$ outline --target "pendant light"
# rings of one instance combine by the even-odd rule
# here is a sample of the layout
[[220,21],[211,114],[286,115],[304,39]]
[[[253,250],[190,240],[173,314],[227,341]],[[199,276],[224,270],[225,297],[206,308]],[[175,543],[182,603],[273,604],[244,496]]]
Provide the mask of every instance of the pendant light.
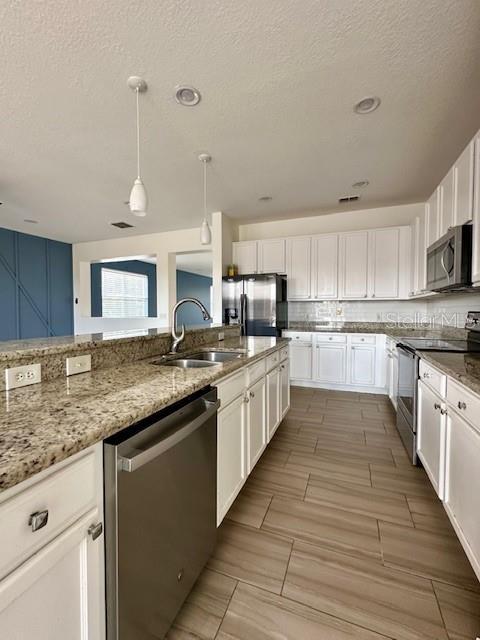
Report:
[[146,216],[148,200],[146,190],[140,175],[140,133],[139,110],[139,93],[147,91],[147,84],[145,80],[138,76],[130,76],[127,81],[128,86],[136,93],[136,126],[137,148],[137,177],[131,190],[129,201],[130,212],[135,216],[140,217]]
[[204,216],[201,227],[200,240],[202,245],[207,245],[211,244],[211,231],[207,219],[207,165],[211,160],[211,156],[207,154],[201,154],[197,157],[204,165],[203,171],[204,185]]

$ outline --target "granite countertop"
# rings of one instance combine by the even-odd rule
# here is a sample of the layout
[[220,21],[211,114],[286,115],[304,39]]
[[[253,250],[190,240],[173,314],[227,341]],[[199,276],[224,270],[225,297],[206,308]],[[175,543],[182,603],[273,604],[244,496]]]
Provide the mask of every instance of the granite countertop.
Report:
[[473,392],[480,395],[480,354],[470,353],[434,352],[419,352],[420,358],[430,363],[448,376],[459,382],[469,389]]
[[263,337],[236,337],[189,351],[236,350],[243,352],[243,357],[206,368],[186,369],[151,364],[160,356],[134,362],[117,368],[101,369],[66,378],[60,378],[0,394],[0,492],[99,441],[216,381],[248,363],[266,355],[287,344],[288,339]]

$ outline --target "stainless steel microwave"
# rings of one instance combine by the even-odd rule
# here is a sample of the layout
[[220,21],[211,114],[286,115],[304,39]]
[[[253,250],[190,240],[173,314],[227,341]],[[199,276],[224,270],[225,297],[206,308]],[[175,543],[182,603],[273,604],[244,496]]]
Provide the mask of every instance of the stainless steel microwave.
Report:
[[431,291],[446,291],[458,289],[467,289],[471,287],[472,239],[472,225],[465,224],[460,226],[451,227],[448,232],[428,247],[426,264],[427,276],[427,289]]

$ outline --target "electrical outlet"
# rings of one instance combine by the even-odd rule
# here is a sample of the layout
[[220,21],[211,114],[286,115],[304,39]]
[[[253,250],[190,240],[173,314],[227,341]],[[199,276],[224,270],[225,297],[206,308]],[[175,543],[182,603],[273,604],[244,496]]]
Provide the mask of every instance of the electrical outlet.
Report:
[[219,332],[218,335],[218,339],[219,341],[223,341],[224,339],[224,332]]
[[80,356],[72,357],[66,359],[66,375],[69,376],[89,371],[91,370],[91,354],[85,354]]
[[11,368],[5,370],[5,387],[7,391],[16,388],[34,384],[41,382],[41,364],[31,364],[17,367]]

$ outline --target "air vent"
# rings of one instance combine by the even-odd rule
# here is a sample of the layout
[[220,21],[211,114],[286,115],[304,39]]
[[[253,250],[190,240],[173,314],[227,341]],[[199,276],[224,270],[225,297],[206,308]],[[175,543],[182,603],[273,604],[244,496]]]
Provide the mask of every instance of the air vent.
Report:
[[358,201],[360,198],[360,196],[356,195],[352,196],[346,196],[339,198],[338,202],[340,203],[353,202]]
[[111,223],[112,226],[122,229],[131,228],[133,228],[133,225],[130,224],[122,221],[119,222]]

